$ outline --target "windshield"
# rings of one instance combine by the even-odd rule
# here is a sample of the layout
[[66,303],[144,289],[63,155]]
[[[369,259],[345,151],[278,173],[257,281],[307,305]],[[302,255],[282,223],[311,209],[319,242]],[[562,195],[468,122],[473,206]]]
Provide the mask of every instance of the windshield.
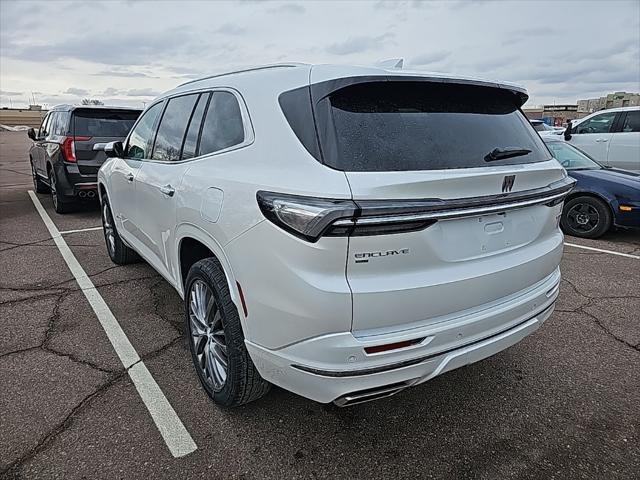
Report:
[[331,167],[346,171],[406,171],[484,167],[489,165],[486,160],[487,155],[497,149],[523,152],[516,155],[502,155],[498,158],[491,158],[491,165],[509,165],[538,162],[550,159],[549,153],[527,119],[518,108],[512,94],[505,90],[487,87],[417,81],[375,81],[352,85],[338,90],[319,102],[317,107],[318,133],[324,162]]
[[561,164],[566,170],[587,169],[601,169],[602,167],[595,161],[589,157],[583,152],[572,145],[562,142],[549,142],[547,145],[553,155]]
[[554,130],[554,129],[543,122],[535,122],[537,123],[533,123],[533,125],[535,130],[540,132],[543,131],[550,131]]

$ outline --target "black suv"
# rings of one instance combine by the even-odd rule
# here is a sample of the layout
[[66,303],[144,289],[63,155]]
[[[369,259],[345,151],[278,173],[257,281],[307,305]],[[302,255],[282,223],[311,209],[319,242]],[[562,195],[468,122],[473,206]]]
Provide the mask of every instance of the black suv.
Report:
[[138,109],[119,107],[59,105],[53,108],[46,114],[38,131],[29,128],[28,135],[34,142],[29,153],[35,191],[40,193],[51,192],[54,207],[57,213],[69,212],[77,199],[97,198],[97,172],[107,157],[101,148],[94,149],[95,144],[123,140],[142,111]]

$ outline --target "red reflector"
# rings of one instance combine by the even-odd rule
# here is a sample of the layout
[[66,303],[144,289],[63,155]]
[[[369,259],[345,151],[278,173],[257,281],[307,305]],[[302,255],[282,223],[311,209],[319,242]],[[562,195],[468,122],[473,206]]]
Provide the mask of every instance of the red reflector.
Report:
[[237,282],[236,282],[240,297],[243,309],[244,315],[246,318],[248,315],[247,307],[246,305],[244,295],[241,287],[239,283]]
[[365,347],[364,349],[367,354],[371,354],[403,348],[417,344],[421,342],[424,338],[416,339],[398,342],[388,344]]

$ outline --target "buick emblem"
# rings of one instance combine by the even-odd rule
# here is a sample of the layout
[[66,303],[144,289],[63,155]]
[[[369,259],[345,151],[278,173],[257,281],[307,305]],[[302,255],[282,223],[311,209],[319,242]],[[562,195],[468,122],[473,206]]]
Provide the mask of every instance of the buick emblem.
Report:
[[507,175],[506,177],[505,175],[502,185],[502,191],[503,193],[510,192],[512,189],[514,185],[515,179],[515,175]]

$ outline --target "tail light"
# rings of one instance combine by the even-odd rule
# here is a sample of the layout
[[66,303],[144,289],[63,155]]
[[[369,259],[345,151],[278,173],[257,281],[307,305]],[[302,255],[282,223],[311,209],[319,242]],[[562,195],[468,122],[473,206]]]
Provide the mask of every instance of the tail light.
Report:
[[258,204],[265,217],[281,228],[298,237],[314,243],[322,236],[338,237],[380,235],[420,230],[436,222],[436,220],[421,218],[413,214],[414,209],[413,202],[388,202],[384,206],[377,203],[369,205],[360,204],[351,200],[339,200],[291,195],[260,191],[257,195]]
[[67,162],[76,163],[77,159],[75,153],[75,141],[88,141],[93,137],[85,136],[74,136],[72,137],[65,137],[61,145],[61,147],[64,159]]
[[351,200],[319,198],[260,191],[256,195],[258,204],[265,217],[281,228],[298,237],[311,242],[316,242],[321,236],[330,236],[337,237],[382,235],[423,230],[440,220],[469,217],[499,213],[510,210],[538,205],[552,206],[561,203],[576,183],[574,179],[567,177],[541,188],[505,194],[443,200],[436,198],[396,200]]

